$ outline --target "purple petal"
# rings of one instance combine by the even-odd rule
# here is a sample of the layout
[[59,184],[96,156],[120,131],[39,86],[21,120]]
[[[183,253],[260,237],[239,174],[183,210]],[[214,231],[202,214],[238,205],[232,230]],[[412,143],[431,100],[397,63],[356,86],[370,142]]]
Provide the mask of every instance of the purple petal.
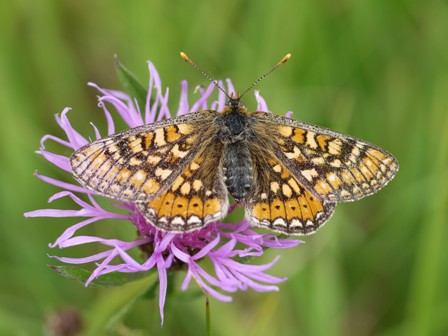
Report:
[[195,277],[195,279],[199,286],[212,296],[216,298],[218,300],[224,302],[231,302],[232,300],[232,298],[230,296],[224,295],[215,290],[211,287],[206,284],[200,277]]
[[280,257],[278,255],[274,260],[269,263],[262,265],[255,265],[243,264],[235,261],[231,259],[222,259],[222,264],[232,269],[242,272],[262,272],[270,268],[277,262]]
[[78,223],[70,227],[63,232],[53,244],[49,244],[50,247],[53,248],[61,244],[65,241],[73,236],[77,230],[83,227],[100,220],[102,218],[95,217],[94,218],[90,218],[84,221]]
[[215,239],[205,246],[202,250],[195,254],[192,258],[194,260],[198,260],[202,258],[207,254],[219,243],[220,239],[219,234]]
[[182,80],[184,81],[181,81],[181,90],[179,103],[179,107],[177,112],[177,116],[183,115],[188,113],[189,112],[188,93],[188,83],[186,80]]
[[102,138],[102,137],[97,127],[91,122],[90,123],[91,125],[94,129],[95,136],[96,140],[98,140]]
[[277,286],[269,285],[265,285],[259,284],[251,279],[236,271],[233,271],[233,272],[237,278],[241,281],[241,285],[242,285],[241,289],[245,290],[249,287],[259,292],[278,291],[278,287]]
[[266,102],[262,96],[260,95],[258,90],[255,90],[255,95],[258,106],[257,104],[257,111],[263,111],[268,112],[269,110]]
[[72,108],[65,108],[61,114],[61,118],[57,115],[55,116],[57,121],[60,126],[65,132],[70,143],[72,148],[76,150],[77,149],[83,146],[89,142],[79,133],[72,127],[68,119],[67,114],[71,109]]
[[72,171],[69,159],[68,157],[61,155],[52,153],[42,149],[37,152],[40,154],[48,161],[50,162],[59,168],[67,172],[71,173]]
[[175,234],[171,233],[167,233],[163,238],[159,245],[157,249],[161,252],[165,251],[175,236]]
[[65,263],[74,264],[82,264],[94,262],[103,259],[107,257],[110,253],[109,251],[104,251],[106,252],[101,252],[97,254],[82,258],[72,258],[53,256],[49,256],[49,257],[60,261]]
[[95,194],[95,192],[91,191],[88,190],[82,187],[72,184],[60,181],[43,175],[39,175],[36,171],[34,175],[35,176],[45,182],[70,191],[75,192],[89,194]]
[[164,316],[164,307],[166,298],[167,286],[167,274],[166,269],[164,265],[163,259],[157,263],[157,265],[159,276],[159,306],[161,319],[161,323],[163,326]]
[[207,282],[214,286],[222,289],[228,292],[235,292],[237,289],[234,284],[235,283],[227,282],[222,282],[217,279],[209,274],[196,263],[192,262],[190,266],[193,270],[193,274],[197,274],[196,278],[200,277],[204,278]]
[[115,125],[112,117],[106,106],[103,102],[99,102],[98,104],[103,110],[104,111],[107,122],[108,131],[107,132],[108,135],[111,135],[115,133]]
[[86,288],[90,283],[90,282],[102,275],[102,270],[106,268],[105,266],[109,265],[110,262],[116,257],[116,253],[115,250],[111,250],[111,253],[104,259],[102,263],[98,265],[98,266],[92,273],[88,279],[85,284]]
[[[89,82],[88,85],[95,88],[105,95],[99,98],[99,104],[101,103],[108,102],[112,104],[119,114],[120,116],[131,128],[139,126],[143,124],[143,121],[140,114],[136,110],[132,98],[122,92],[110,90],[103,89],[94,83]],[[123,100],[127,102],[127,106],[123,101]]]
[[181,290],[184,291],[186,291],[188,288],[189,284],[191,281],[193,275],[190,269],[188,269],[186,276],[181,286]]
[[214,251],[214,256],[215,254],[217,255],[226,256],[231,253],[234,248],[235,247],[237,242],[236,239],[232,238],[230,241],[220,247],[215,253]]
[[[227,93],[231,96],[232,94],[236,96],[236,91],[231,80],[230,79],[226,79],[227,87]],[[225,106],[221,106],[221,109],[225,108],[223,107]],[[225,105],[225,102],[224,103]]]
[[190,262],[191,258],[191,256],[184,252],[183,252],[174,245],[176,244],[171,244],[171,249],[176,258],[177,258],[187,264]]
[[40,210],[29,211],[31,212],[27,212],[23,215],[27,218],[32,217],[55,217],[59,218],[70,217],[88,217],[83,210],[71,210],[51,209],[38,209]]
[[43,136],[40,142],[42,150],[43,149],[45,149],[45,142],[48,140],[52,140],[66,147],[71,148],[72,148],[71,144],[67,141],[61,139],[55,136],[51,135],[46,135],[44,136]]
[[207,100],[214,90],[215,89],[215,85],[214,83],[210,83],[207,89],[204,92],[200,87],[201,96],[192,106],[190,110],[190,112],[195,112],[201,109],[206,109],[207,107],[206,102],[207,104]]
[[164,96],[161,96],[160,103],[161,103],[161,107],[158,114],[157,121],[163,120],[164,118],[169,119],[171,116],[168,107],[168,103],[169,89],[167,88]]

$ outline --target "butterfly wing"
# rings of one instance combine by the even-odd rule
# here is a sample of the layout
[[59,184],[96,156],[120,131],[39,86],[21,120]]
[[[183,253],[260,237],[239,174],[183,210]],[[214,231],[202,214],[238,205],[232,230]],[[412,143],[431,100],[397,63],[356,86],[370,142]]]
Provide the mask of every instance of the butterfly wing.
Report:
[[332,215],[335,207],[335,203],[322,200],[315,196],[305,188],[297,178],[293,176],[283,163],[270,152],[263,148],[256,148],[252,148],[253,156],[253,165],[254,179],[257,183],[253,187],[250,193],[247,197],[246,210],[246,215],[254,226],[265,228],[286,234],[290,234],[305,235],[313,233],[319,229]]
[[386,185],[395,175],[399,168],[397,160],[389,153],[368,143],[334,131],[268,113],[256,112],[252,114],[254,122],[254,128],[257,136],[269,146],[279,159],[300,182],[307,189],[320,199],[333,202],[344,202],[357,200],[374,193]]
[[145,218],[158,229],[176,233],[185,233],[200,229],[209,223],[218,220],[226,215],[228,207],[228,193],[223,182],[221,165],[223,150],[223,145],[219,142],[213,142],[209,146],[205,147],[202,151],[182,172],[174,181],[168,190],[155,199],[149,202],[138,202],[137,206]]
[[204,144],[202,139],[211,139],[216,131],[212,122],[216,114],[216,111],[201,111],[139,127],[124,131],[93,142],[77,150],[72,156],[70,160],[74,176],[83,186],[98,193],[115,199],[130,200],[151,200],[170,186],[188,163],[195,157]]

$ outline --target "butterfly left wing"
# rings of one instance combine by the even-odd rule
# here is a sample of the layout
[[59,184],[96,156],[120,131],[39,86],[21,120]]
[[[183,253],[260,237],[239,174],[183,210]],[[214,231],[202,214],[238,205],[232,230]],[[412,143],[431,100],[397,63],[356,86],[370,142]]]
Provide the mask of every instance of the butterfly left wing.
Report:
[[246,207],[246,216],[251,221],[254,226],[265,228],[286,234],[306,235],[311,234],[318,230],[321,226],[327,222],[333,213],[335,207],[335,203],[324,201],[316,197],[304,187],[298,179],[291,175],[290,171],[281,162],[265,149],[259,148],[253,148],[253,162],[254,180],[257,181],[246,198],[247,202]]
[[299,181],[303,186],[320,199],[332,202],[344,202],[357,200],[376,192],[386,185],[395,175],[398,170],[398,162],[391,154],[382,149],[361,140],[327,129],[269,113],[259,112],[253,112],[252,117],[256,136],[265,147],[269,148]]
[[161,230],[176,233],[185,233],[203,228],[208,224],[221,218],[227,214],[228,204],[228,194],[222,179],[221,161],[223,150],[223,145],[219,142],[213,142],[203,149],[175,180],[166,192],[149,202],[138,202],[137,206],[142,214],[152,225]]

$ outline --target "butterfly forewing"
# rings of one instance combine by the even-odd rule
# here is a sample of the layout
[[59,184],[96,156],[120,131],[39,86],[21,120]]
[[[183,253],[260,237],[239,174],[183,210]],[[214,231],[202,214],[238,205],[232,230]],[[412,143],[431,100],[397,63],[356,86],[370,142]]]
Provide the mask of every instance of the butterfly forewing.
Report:
[[305,188],[321,199],[333,202],[339,202],[354,201],[376,192],[387,184],[395,175],[398,170],[398,162],[392,155],[385,151],[368,143],[334,131],[268,113],[257,112],[253,114],[258,124],[256,129],[271,129],[272,149],[277,156],[296,178],[298,178]]
[[167,191],[155,199],[150,202],[139,202],[137,205],[143,215],[151,224],[164,231],[180,233],[184,233],[203,228],[209,223],[217,220],[225,216],[228,208],[228,194],[223,182],[220,169],[219,170],[223,149],[223,144],[216,142],[206,147],[202,151],[182,172],[174,181]]
[[214,114],[209,111],[203,111],[131,129],[93,142],[77,150],[71,157],[71,164],[74,176],[84,187],[115,199],[131,200],[135,201],[152,199],[166,190],[175,179],[197,154],[202,144],[199,139],[210,136],[210,129],[204,126],[213,119]]

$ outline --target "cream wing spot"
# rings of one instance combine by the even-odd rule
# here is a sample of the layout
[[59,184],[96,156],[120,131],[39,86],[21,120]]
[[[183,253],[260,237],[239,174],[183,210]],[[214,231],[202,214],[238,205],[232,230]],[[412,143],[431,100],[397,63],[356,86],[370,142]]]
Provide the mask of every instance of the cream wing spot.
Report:
[[295,159],[302,158],[304,157],[300,149],[296,146],[294,146],[293,151],[294,152],[286,152],[285,155],[290,159]]
[[290,137],[293,133],[293,128],[289,126],[281,126],[278,128],[279,134],[285,137]]
[[134,157],[132,157],[129,162],[129,164],[133,166],[137,166],[141,164],[142,162],[143,161]]
[[197,193],[203,186],[203,184],[201,180],[195,179],[197,180],[194,180],[193,184],[193,188]]
[[163,180],[164,180],[169,176],[171,175],[172,171],[173,170],[167,169],[163,169],[159,167],[159,168],[156,169],[155,174],[155,175],[159,177]]
[[193,129],[191,125],[183,124],[178,124],[177,127],[180,133],[185,134],[183,135],[187,135],[191,133],[192,133]]
[[336,168],[340,168],[342,164],[342,162],[338,159],[336,159],[331,162],[330,163],[331,166]]
[[153,155],[149,155],[148,157],[147,155],[146,161],[150,164],[156,164],[158,163],[163,159],[159,156]]
[[188,182],[186,182],[181,186],[180,191],[183,195],[188,195],[190,192],[191,188],[191,184]]
[[291,198],[292,196],[292,190],[285,182],[282,186],[282,191],[283,195],[287,197],[287,198]]
[[282,169],[280,165],[278,164],[274,166],[273,169],[275,172],[280,173],[281,173]]
[[273,193],[277,193],[277,192],[280,188],[279,183],[275,182],[271,182],[271,185],[270,183],[271,190]]
[[311,182],[316,177],[318,177],[318,173],[317,173],[316,169],[312,168],[313,169],[305,170],[304,170],[301,172],[302,174],[307,180]]
[[155,137],[154,141],[156,145],[160,147],[165,145],[166,143],[164,135],[164,130],[163,128],[159,128],[155,130],[154,135],[155,133]]
[[290,178],[288,181],[289,186],[291,186],[295,193],[300,194],[301,194],[301,189],[297,182],[294,178]]
[[193,171],[198,169],[200,167],[197,163],[193,161],[190,165],[190,169]]
[[173,153],[173,155],[180,158],[184,158],[189,152],[190,151],[183,151],[179,149],[179,145],[177,144],[171,149],[171,153]]
[[316,149],[318,146],[317,141],[316,143],[315,136],[317,134],[311,131],[308,131],[306,137],[306,144],[310,147],[314,149]]
[[325,164],[325,162],[324,158],[320,157],[315,157],[317,158],[313,158],[311,159],[312,163],[316,164],[317,165],[321,165]]

